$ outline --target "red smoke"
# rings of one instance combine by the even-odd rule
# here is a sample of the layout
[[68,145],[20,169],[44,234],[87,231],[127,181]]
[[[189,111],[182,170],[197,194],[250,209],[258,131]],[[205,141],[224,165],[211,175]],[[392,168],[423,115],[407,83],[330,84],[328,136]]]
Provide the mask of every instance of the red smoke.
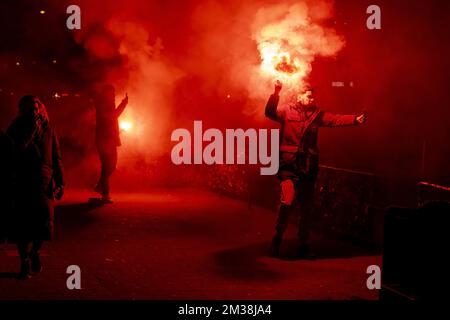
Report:
[[[258,126],[263,117],[262,109],[267,96],[273,89],[273,81],[278,78],[285,83],[285,92],[295,92],[306,82],[316,56],[333,56],[342,48],[343,42],[334,30],[326,28],[321,24],[332,16],[332,1],[288,1],[281,4],[262,1],[249,3],[214,1],[193,1],[183,4],[169,1],[165,4],[140,0],[132,0],[120,3],[103,0],[93,2],[84,0],[79,3],[82,13],[82,28],[75,33],[75,40],[86,49],[94,68],[83,72],[103,74],[92,84],[94,88],[106,83],[115,84],[118,104],[126,93],[129,97],[129,104],[120,119],[122,145],[119,151],[119,168],[128,169],[138,166],[139,170],[159,157],[166,157],[172,146],[170,139],[170,132],[179,127],[191,128],[193,120],[203,120],[206,127],[245,127]],[[272,56],[268,53],[268,49],[278,48]],[[87,160],[89,168],[93,158]]]
[[[184,124],[174,117],[174,111],[181,107],[173,101],[179,81],[191,77],[200,77],[203,84],[190,94],[201,98],[188,107],[192,109],[203,108],[202,102],[212,91],[229,98],[247,91],[249,99],[232,113],[258,114],[261,119],[261,106],[276,77],[285,82],[285,87],[296,90],[304,84],[312,68],[311,64],[316,56],[333,56],[343,47],[343,41],[333,30],[322,27],[320,23],[332,16],[332,1],[290,1],[280,4],[254,3],[250,4],[228,3],[218,1],[192,2],[187,9],[187,26],[178,31],[176,36],[164,29],[164,18],[157,15],[163,11],[165,17],[179,14],[153,2],[133,0],[122,4],[107,1],[81,2],[83,17],[83,28],[75,37],[88,51],[93,59],[109,64],[101,81],[115,84],[119,100],[127,92],[131,102],[121,119],[133,124],[133,129],[123,133],[124,145],[122,149],[127,156],[136,151],[150,156],[161,155],[167,151],[167,138],[176,123]],[[178,43],[175,55],[165,50],[167,41],[173,50],[174,37]],[[216,108],[222,108],[221,103],[217,102],[206,109],[207,113]],[[178,29],[173,24],[171,29]]]
[[[318,106],[332,112],[353,114],[367,108],[369,115],[368,124],[358,129],[320,130],[321,160],[323,164],[374,172],[380,176],[413,185],[419,179],[448,184],[449,95],[448,84],[450,46],[440,37],[448,27],[449,15],[448,4],[380,0],[378,4],[382,9],[382,30],[368,30],[366,24],[368,3],[349,0],[325,1],[210,1],[206,0],[166,1],[131,0],[124,1],[78,0],[82,17],[81,31],[72,31],[65,29],[66,7],[72,3],[68,1],[46,1],[46,15],[37,14],[41,5],[34,2],[24,11],[19,1],[4,10],[2,34],[6,38],[0,57],[0,69],[6,75],[0,80],[3,111],[3,127],[16,111],[17,96],[31,92],[43,96],[52,119],[69,151],[63,154],[68,167],[86,158],[86,173],[92,171],[94,162],[87,153],[96,161],[94,138],[94,115],[88,101],[72,100],[70,109],[68,98],[53,100],[50,96],[56,92],[85,93],[103,82],[112,82],[117,88],[117,104],[128,92],[130,104],[120,121],[132,124],[128,131],[123,131],[119,170],[139,164],[139,168],[157,159],[170,164],[170,132],[179,127],[191,128],[194,120],[203,120],[205,127],[230,128],[265,127],[275,125],[264,119],[264,105],[273,88],[273,80],[281,75],[289,78],[300,74],[303,82],[310,82],[315,87]],[[262,48],[282,48],[275,59],[261,60]],[[289,81],[285,81],[280,104],[288,98]],[[272,63],[271,72],[263,72],[264,61]],[[167,171],[158,166],[156,176]],[[293,81],[292,90],[303,84]]]
[[[405,105],[405,99],[398,100],[402,91],[413,104],[421,100],[411,91],[406,92],[400,88],[394,94],[389,83],[400,83],[418,76],[413,53],[419,56],[429,54],[430,50],[420,51],[415,44],[402,42],[412,22],[408,22],[408,13],[402,18],[387,16],[389,12],[403,12],[399,6],[396,10],[386,10],[383,22],[387,29],[380,32],[368,31],[365,25],[365,5],[347,1],[285,1],[281,2],[269,1],[243,2],[237,1],[214,1],[162,2],[130,0],[126,2],[85,1],[80,2],[83,18],[82,29],[75,39],[87,49],[91,60],[106,70],[100,80],[116,84],[118,102],[127,92],[131,103],[121,119],[133,124],[132,130],[123,133],[119,167],[134,164],[143,156],[147,162],[167,154],[172,146],[169,140],[171,130],[181,127],[191,128],[194,120],[203,120],[205,127],[230,128],[271,126],[264,118],[263,108],[268,96],[273,90],[273,80],[280,78],[285,83],[281,104],[288,99],[290,90],[295,91],[310,80],[324,90],[317,90],[317,98],[320,106],[333,112],[354,113],[368,107],[370,120],[358,136],[349,140],[350,130],[322,132],[322,160],[326,163],[370,170],[370,162],[382,163],[386,146],[377,148],[377,143],[367,143],[389,134],[381,126],[390,126],[393,132],[399,131],[400,125],[391,117],[399,105]],[[363,143],[368,150],[352,157],[345,156]],[[347,87],[340,89],[331,87],[332,81],[345,81]],[[420,92],[425,77],[421,77],[416,92]],[[407,121],[401,128],[417,127]],[[404,157],[402,150],[394,150],[400,158]],[[409,66],[400,72],[394,72],[401,66]],[[389,8],[395,5],[387,2],[383,6]],[[85,71],[97,73],[98,67]],[[394,52],[390,48],[393,44],[399,48]],[[334,12],[335,6],[340,9],[337,16]],[[421,16],[420,10],[415,10],[415,16]],[[410,52],[408,57],[399,52]],[[364,152],[374,155],[365,157]]]
[[332,17],[332,3],[324,2],[309,3],[304,0],[293,4],[286,3],[263,7],[257,11],[252,29],[254,38],[257,43],[262,61],[260,72],[261,78],[272,80],[276,78],[282,81],[286,87],[294,92],[306,84],[308,76],[312,70],[312,63],[317,56],[328,57],[334,56],[342,49],[344,42],[333,29],[323,27],[323,21]]

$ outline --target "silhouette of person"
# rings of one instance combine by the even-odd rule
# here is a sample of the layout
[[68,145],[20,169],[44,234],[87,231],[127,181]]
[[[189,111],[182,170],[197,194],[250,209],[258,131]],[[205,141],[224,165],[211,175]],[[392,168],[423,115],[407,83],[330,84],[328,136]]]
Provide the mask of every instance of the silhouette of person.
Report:
[[60,200],[64,192],[63,167],[58,139],[49,121],[45,106],[36,96],[26,95],[21,98],[18,105],[19,113],[7,129],[7,134],[12,141],[14,164],[14,203],[11,228],[9,235],[9,241],[17,243],[18,252],[21,260],[20,278],[30,278],[30,270],[36,273],[42,272],[42,266],[39,255],[43,242],[51,240],[53,236],[54,218],[54,199]]
[[102,199],[104,203],[112,203],[112,200],[110,196],[110,178],[116,169],[117,161],[117,147],[121,145],[119,130],[118,117],[121,115],[128,103],[128,98],[127,94],[116,109],[115,103],[115,88],[111,85],[104,85],[104,88],[95,100],[96,116],[96,143],[101,165],[101,171],[99,179],[94,189],[98,193],[102,195]]
[[8,226],[10,226],[10,222],[13,200],[12,190],[13,182],[13,161],[12,142],[10,138],[2,131],[0,133],[0,243],[4,243],[8,237]]

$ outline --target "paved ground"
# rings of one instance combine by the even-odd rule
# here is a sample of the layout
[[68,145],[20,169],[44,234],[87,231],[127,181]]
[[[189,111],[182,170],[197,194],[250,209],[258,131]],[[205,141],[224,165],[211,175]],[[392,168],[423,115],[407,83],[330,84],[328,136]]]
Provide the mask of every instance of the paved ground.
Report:
[[[119,194],[115,196],[116,204],[100,207],[86,202],[92,193],[68,189],[65,200],[57,207],[55,240],[45,245],[42,255],[44,270],[42,274],[25,281],[14,278],[18,265],[18,257],[12,245],[0,245],[0,299],[377,299],[379,294],[366,288],[366,269],[368,265],[381,263],[381,256],[372,256],[360,248],[327,240],[316,236],[312,238],[321,259],[314,261],[294,261],[291,254],[295,247],[293,227],[285,244],[282,259],[274,259],[267,256],[267,247],[271,237],[275,216],[273,212],[258,208],[248,209],[245,203],[225,198],[209,192],[187,189],[152,190],[144,194]],[[67,290],[66,285],[66,267],[73,264],[80,266],[82,273],[82,290]]]

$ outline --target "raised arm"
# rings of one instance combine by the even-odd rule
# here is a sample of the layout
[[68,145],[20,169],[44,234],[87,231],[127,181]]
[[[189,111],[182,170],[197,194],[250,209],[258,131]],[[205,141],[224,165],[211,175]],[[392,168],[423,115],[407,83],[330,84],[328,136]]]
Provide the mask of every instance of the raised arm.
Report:
[[116,109],[116,114],[118,118],[123,112],[128,103],[128,95],[126,94],[125,98],[124,98]]
[[282,121],[283,117],[283,112],[278,108],[279,98],[279,92],[281,91],[282,85],[280,81],[277,81],[275,85],[275,89],[274,93],[270,96],[265,108],[265,116],[275,121],[280,122]]

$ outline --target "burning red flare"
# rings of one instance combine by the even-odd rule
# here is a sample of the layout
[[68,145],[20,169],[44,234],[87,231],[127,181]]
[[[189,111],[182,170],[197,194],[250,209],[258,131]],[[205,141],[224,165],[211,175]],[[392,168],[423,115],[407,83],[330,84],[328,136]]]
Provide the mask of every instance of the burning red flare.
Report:
[[296,73],[298,70],[298,68],[290,62],[289,56],[284,55],[286,56],[281,56],[281,60],[283,60],[276,65],[275,66],[275,70],[286,73],[291,74]]
[[333,29],[329,29],[321,26],[321,21],[331,17],[331,4],[327,4],[321,7],[321,14],[317,14],[318,8],[311,9],[312,4],[301,1],[293,5],[282,4],[266,7],[258,11],[254,28],[254,37],[257,42],[262,62],[260,67],[261,75],[269,80],[280,79],[288,88],[297,88],[306,84],[307,78],[312,69],[311,65],[316,56],[330,57],[335,55],[342,49],[344,42]]

